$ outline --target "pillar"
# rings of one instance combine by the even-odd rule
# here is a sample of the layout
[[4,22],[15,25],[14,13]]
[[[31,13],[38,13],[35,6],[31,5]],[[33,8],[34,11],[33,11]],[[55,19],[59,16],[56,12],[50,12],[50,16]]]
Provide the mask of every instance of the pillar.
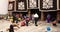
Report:
[[0,15],[3,15],[8,14],[8,0],[0,0]]
[[14,5],[15,3],[14,7],[14,11],[16,11],[16,0],[15,1]]
[[42,11],[41,13],[41,21],[45,20],[44,19],[44,15]]
[[29,8],[28,10],[28,16],[29,14],[29,17],[31,12]]
[[60,12],[57,12],[57,20],[59,20],[60,18]]

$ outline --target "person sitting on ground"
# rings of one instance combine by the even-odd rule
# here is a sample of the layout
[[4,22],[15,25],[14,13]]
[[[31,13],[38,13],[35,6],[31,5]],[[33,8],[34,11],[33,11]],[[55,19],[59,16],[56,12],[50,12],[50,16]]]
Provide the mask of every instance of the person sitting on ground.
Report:
[[7,29],[7,31],[11,32],[15,32],[13,31],[18,29],[13,27],[15,26],[12,24],[11,23],[10,28]]
[[13,26],[16,27],[20,28],[18,23],[12,23]]
[[20,26],[25,26],[25,19],[23,19],[18,23],[19,25]]
[[30,20],[29,16],[28,18],[27,16],[25,20],[26,20],[26,25],[27,27]]
[[53,26],[57,26],[56,23],[57,23],[56,20],[52,22]]
[[58,19],[58,23],[60,24],[60,19]]
[[14,28],[13,25],[10,25],[10,28],[6,30],[8,31],[9,29],[9,32],[14,32]]

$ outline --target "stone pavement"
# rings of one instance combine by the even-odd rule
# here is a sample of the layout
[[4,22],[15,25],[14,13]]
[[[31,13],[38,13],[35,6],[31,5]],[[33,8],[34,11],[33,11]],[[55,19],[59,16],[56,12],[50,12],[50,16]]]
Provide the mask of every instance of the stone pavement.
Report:
[[9,27],[11,23],[8,21],[4,20],[0,20],[0,31],[4,31],[5,32],[8,27],[9,29]]
[[[51,27],[51,31],[49,32],[56,32],[56,31],[60,32],[60,24],[56,24],[59,26],[55,27],[51,25],[53,24],[49,24],[44,21],[40,21],[39,23],[38,21],[38,26],[36,26],[32,23],[29,23],[29,26],[25,26],[18,28],[20,29],[15,30],[15,32],[45,32],[46,31],[46,27],[49,26]],[[11,23],[8,21],[4,20],[0,20],[0,31],[7,32],[9,32],[5,30],[10,27],[9,26]],[[2,21],[4,22],[1,22]]]

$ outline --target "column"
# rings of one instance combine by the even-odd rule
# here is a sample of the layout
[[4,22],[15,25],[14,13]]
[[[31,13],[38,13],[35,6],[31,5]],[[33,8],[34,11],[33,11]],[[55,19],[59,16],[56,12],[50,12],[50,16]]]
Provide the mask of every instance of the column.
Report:
[[57,10],[59,10],[59,0],[57,0]]
[[44,19],[44,15],[42,11],[41,13],[41,21],[45,20]]
[[29,8],[28,10],[28,14],[30,17],[30,13],[31,13]]
[[3,15],[8,14],[8,0],[0,0],[0,15]]
[[58,11],[57,14],[57,21],[59,17],[58,16]]
[[15,0],[14,11],[16,11],[16,0]]

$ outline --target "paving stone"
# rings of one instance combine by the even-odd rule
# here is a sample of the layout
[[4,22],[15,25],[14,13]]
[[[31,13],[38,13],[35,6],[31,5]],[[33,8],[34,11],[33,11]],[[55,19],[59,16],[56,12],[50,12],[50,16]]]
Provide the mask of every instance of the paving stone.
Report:
[[[41,21],[39,23],[38,21],[38,26],[35,26],[32,22],[32,25],[30,22],[29,26],[25,26],[21,27],[17,30],[13,30],[16,32],[45,32],[46,31],[46,27],[48,26],[52,27],[51,28],[51,31],[49,32],[55,32],[56,31],[60,32],[60,25],[59,23],[57,27],[52,26],[51,22],[49,26],[48,23],[47,23],[44,21],[45,22]],[[8,29],[11,23],[9,21],[3,20],[3,22],[0,22],[1,27],[0,25],[0,31],[7,32],[9,31],[6,31],[7,27]],[[0,21],[2,21],[1,19]]]

